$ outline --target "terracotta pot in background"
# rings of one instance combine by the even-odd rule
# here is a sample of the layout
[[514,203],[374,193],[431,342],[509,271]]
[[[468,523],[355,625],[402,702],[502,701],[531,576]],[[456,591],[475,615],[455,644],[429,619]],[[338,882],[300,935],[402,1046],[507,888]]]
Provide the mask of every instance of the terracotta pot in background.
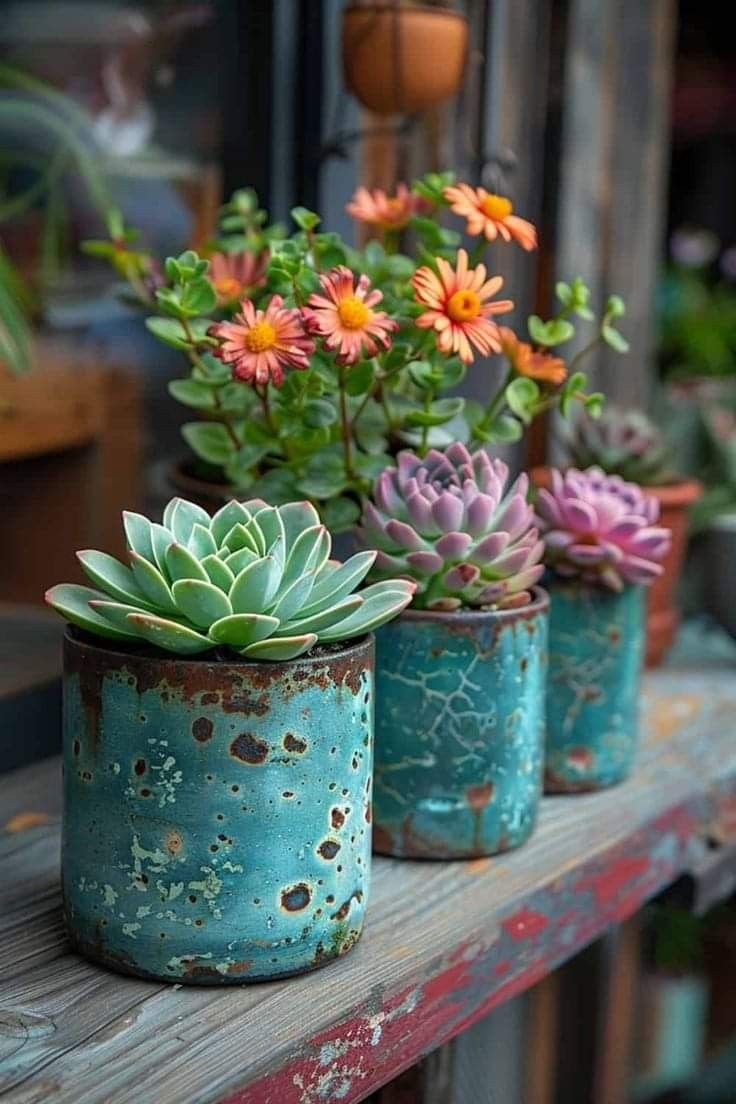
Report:
[[464,15],[449,8],[384,2],[350,5],[343,13],[342,44],[345,81],[348,88],[367,109],[379,115],[388,115],[423,111],[451,98],[458,90],[462,82],[467,51],[468,25]]
[[646,487],[647,492],[654,494],[660,504],[660,523],[672,531],[672,541],[670,550],[664,562],[664,572],[650,588],[648,600],[646,666],[658,666],[674,640],[681,614],[676,603],[677,589],[684,561],[687,541],[689,510],[702,493],[702,486],[695,479],[680,482],[659,487]]
[[[672,530],[672,541],[670,550],[664,562],[664,572],[654,583],[649,591],[647,611],[647,641],[645,659],[646,667],[658,666],[674,640],[680,618],[679,610],[676,603],[677,591],[686,551],[689,509],[702,493],[702,486],[696,480],[686,480],[659,487],[649,486],[644,489],[656,497],[660,504],[660,523]],[[532,484],[537,487],[548,487],[550,483],[549,468],[544,465],[532,469],[530,473]]]

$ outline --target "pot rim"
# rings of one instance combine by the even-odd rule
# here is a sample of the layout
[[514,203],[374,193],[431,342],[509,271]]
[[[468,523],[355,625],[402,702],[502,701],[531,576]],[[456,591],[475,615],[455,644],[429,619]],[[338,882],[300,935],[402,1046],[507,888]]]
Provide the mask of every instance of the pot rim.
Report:
[[525,620],[533,615],[546,612],[549,608],[550,600],[548,593],[543,587],[536,585],[531,588],[533,593],[532,601],[523,606],[510,609],[494,610],[481,610],[469,608],[452,611],[427,610],[407,608],[394,620],[398,622],[403,620],[424,622],[437,621],[452,625],[474,621],[478,623],[493,621],[509,623],[516,620]]
[[162,650],[161,655],[153,655],[126,650],[113,640],[110,644],[99,642],[96,638],[71,624],[67,623],[64,635],[64,646],[82,650],[86,650],[99,654],[114,656],[116,660],[138,665],[155,665],[160,666],[186,664],[203,669],[207,667],[222,671],[234,670],[253,670],[268,673],[273,677],[274,672],[280,670],[285,671],[294,666],[323,665],[358,657],[362,654],[371,656],[375,643],[374,633],[370,632],[348,642],[342,648],[319,655],[306,654],[290,660],[275,661],[243,660],[234,657],[232,661],[207,659],[207,652],[200,655],[182,655]]
[[354,13],[360,13],[374,15],[389,13],[401,16],[413,13],[435,15],[450,16],[467,25],[468,21],[466,14],[453,7],[443,5],[439,6],[424,4],[415,4],[398,7],[390,0],[376,0],[376,2],[368,3],[349,3],[343,10],[343,18]]

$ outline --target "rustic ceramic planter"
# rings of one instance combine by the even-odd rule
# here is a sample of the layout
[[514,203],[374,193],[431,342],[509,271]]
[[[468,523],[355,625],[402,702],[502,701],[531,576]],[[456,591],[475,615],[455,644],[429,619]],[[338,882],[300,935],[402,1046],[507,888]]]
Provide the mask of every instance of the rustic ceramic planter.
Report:
[[534,825],[541,791],[548,604],[546,592],[536,589],[533,602],[523,609],[498,612],[439,613],[410,610],[378,632],[376,679],[380,705],[377,717],[374,805],[374,846],[378,851],[398,857],[448,859],[489,855],[515,847],[526,841]]
[[321,655],[281,663],[213,662],[111,650],[71,630],[65,640],[63,894],[66,921],[72,944],[87,956],[123,971],[164,980],[210,984],[262,980],[311,970],[348,951],[361,934],[368,887],[371,836],[370,813],[373,719],[373,637]]
[[467,52],[468,24],[464,15],[454,9],[417,4],[406,5],[394,2],[350,4],[343,13],[342,44],[346,85],[365,108],[379,115],[424,111],[454,96],[462,83]]
[[691,507],[702,493],[702,486],[693,479],[659,487],[647,487],[646,491],[658,499],[660,506],[659,524],[670,529],[672,535],[670,549],[663,563],[664,573],[653,582],[648,595],[646,659],[647,666],[655,666],[662,662],[665,654],[674,641],[680,617],[677,601],[677,591],[687,546],[688,514]]
[[620,782],[630,774],[637,744],[640,681],[645,639],[645,599],[642,587],[627,586],[621,593],[572,581],[550,582],[549,672],[548,676],[545,787],[548,793],[599,790]]
[[166,475],[168,483],[173,493],[180,495],[189,501],[193,502],[212,513],[216,512],[222,505],[233,498],[248,496],[238,495],[230,484],[218,482],[193,475],[188,470],[186,461],[180,460],[168,465]]

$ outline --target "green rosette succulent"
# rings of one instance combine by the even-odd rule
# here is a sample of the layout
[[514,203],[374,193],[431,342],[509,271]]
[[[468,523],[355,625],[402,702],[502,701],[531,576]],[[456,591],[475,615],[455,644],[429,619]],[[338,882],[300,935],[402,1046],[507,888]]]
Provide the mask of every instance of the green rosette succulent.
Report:
[[380,578],[403,576],[418,584],[413,606],[422,609],[452,611],[462,607],[500,609],[518,607],[530,601],[530,589],[545,571],[540,562],[543,551],[531,505],[527,502],[528,478],[523,473],[508,490],[509,467],[501,460],[491,459],[483,449],[471,454],[462,443],[454,443],[443,453],[431,449],[424,459],[407,450],[399,453],[396,468],[388,468],[376,481],[372,501],[365,502],[360,535],[363,545],[379,549],[373,576]]
[[96,589],[76,584],[60,584],[47,591],[46,601],[70,622],[92,634],[128,644],[148,643],[178,654],[197,654],[223,645],[251,660],[290,660],[320,644],[333,644],[367,633],[397,615],[410,601],[415,588],[410,581],[393,579],[375,583],[355,593],[376,560],[376,551],[361,551],[343,563],[330,559],[331,537],[310,502],[293,502],[275,508],[258,499],[242,503],[232,499],[211,517],[203,508],[177,497],[167,505],[160,525],[135,512],[123,514],[130,566],[101,551],[77,552],[83,570]]
[[639,410],[625,410],[609,404],[596,419],[584,413],[577,418],[572,429],[565,435],[565,443],[573,466],[581,470],[596,466],[609,475],[619,475],[623,480],[646,486],[662,485],[673,480],[670,449],[662,433],[646,414]]

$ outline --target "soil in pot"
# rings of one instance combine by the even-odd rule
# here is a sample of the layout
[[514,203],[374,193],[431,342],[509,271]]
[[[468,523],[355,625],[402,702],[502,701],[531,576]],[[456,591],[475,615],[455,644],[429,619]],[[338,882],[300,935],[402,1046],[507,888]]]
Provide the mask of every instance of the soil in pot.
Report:
[[548,608],[548,596],[537,587],[532,603],[518,610],[441,612],[408,611],[378,632],[376,680],[380,706],[377,717],[374,804],[374,846],[381,853],[410,858],[470,858],[504,851],[524,843],[533,829],[541,793]]
[[312,970],[347,952],[360,937],[367,900],[371,837],[370,813],[373,717],[373,637],[279,664],[188,659],[140,649],[108,648],[72,629],[65,640],[63,892],[65,917],[72,944],[90,958],[125,972],[174,982],[217,984],[263,980]]

